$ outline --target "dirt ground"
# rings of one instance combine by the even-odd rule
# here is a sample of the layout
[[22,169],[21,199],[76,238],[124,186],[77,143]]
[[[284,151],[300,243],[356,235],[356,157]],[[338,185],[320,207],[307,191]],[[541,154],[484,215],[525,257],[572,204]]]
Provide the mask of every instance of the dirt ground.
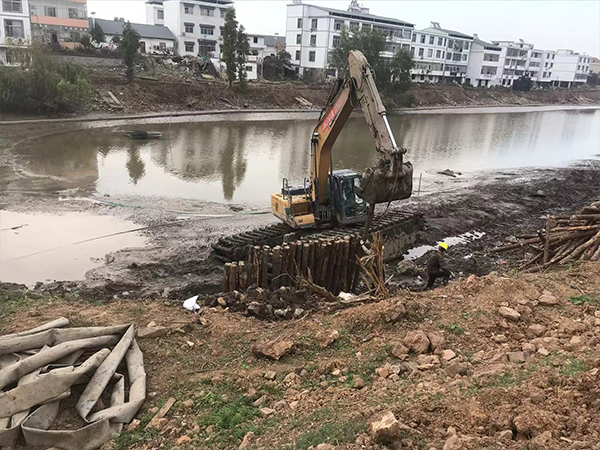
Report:
[[[598,391],[600,335],[600,264],[587,263],[541,274],[472,277],[426,293],[403,292],[385,300],[335,312],[322,305],[316,312],[292,321],[267,322],[228,311],[226,307],[204,308],[195,316],[176,303],[162,299],[101,302],[94,303],[2,290],[0,321],[1,333],[25,330],[61,316],[68,317],[74,325],[106,325],[132,322],[142,328],[152,321],[169,328],[167,337],[140,339],[148,375],[148,399],[138,417],[141,423],[134,431],[125,431],[105,448],[116,449],[194,448],[237,449],[248,432],[254,433],[251,449],[303,449],[326,442],[336,449],[441,449],[450,436],[459,449],[536,449],[597,448],[600,437]],[[277,362],[254,356],[250,348],[257,341],[266,339],[291,340],[294,344],[292,353]],[[376,442],[369,432],[369,424],[391,410],[403,426],[386,445]],[[143,429],[155,412],[171,396],[177,400],[160,429]],[[409,344],[406,334],[422,330],[433,344],[425,350],[406,352],[399,343]],[[521,313],[517,320],[506,320],[498,311],[504,305]],[[545,290],[557,299],[557,305],[547,307],[537,301]],[[321,333],[329,334],[335,330],[340,336],[331,344],[322,348]]]

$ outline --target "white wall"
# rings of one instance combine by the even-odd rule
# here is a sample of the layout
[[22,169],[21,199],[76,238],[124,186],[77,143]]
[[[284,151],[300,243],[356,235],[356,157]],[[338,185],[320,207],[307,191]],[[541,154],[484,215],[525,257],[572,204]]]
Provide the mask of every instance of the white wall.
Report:
[[[146,23],[154,25],[164,25],[165,22],[164,17],[164,8],[162,5],[146,3]],[[158,17],[158,12],[163,10],[163,17],[162,19]]]
[[[159,48],[161,43],[165,44],[167,49],[172,53],[176,52],[175,51],[175,41],[171,40],[164,39],[148,38],[142,37],[139,41],[145,43],[146,54],[151,54],[153,53],[162,54],[162,52]],[[104,48],[106,47],[114,49],[114,45],[111,41],[114,36],[110,34],[106,34],[106,41],[99,46]]]
[[[30,43],[32,38],[29,14],[29,5],[28,0],[22,0],[21,5],[21,12],[5,11],[2,2],[0,2],[0,65],[7,65],[7,50],[6,46],[24,46]],[[6,36],[5,20],[12,20],[22,22],[23,30],[23,38],[17,38]]]

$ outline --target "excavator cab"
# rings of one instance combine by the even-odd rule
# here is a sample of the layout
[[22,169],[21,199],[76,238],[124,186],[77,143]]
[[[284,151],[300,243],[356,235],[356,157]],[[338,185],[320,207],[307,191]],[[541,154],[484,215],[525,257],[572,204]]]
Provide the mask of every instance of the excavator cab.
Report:
[[349,170],[345,169],[332,172],[328,184],[328,198],[332,199],[335,213],[335,222],[345,225],[364,221],[368,206],[366,202],[357,195],[357,188],[361,184],[362,174]]

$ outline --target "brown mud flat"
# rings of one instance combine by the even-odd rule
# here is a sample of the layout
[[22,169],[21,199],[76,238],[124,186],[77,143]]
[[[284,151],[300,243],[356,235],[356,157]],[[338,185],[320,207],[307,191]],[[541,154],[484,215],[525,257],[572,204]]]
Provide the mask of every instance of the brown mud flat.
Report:
[[[600,337],[600,264],[584,263],[541,274],[512,274],[472,277],[433,291],[418,293],[403,292],[378,302],[335,312],[319,308],[298,320],[270,323],[229,311],[222,307],[204,307],[197,316],[185,311],[179,302],[123,300],[99,303],[36,295],[29,292],[1,290],[0,328],[3,334],[24,330],[65,315],[75,326],[108,325],[130,322],[143,329],[151,321],[168,329],[164,337],[139,339],[148,376],[148,399],[137,417],[139,425],[107,445],[106,449],[153,449],[167,447],[188,448],[237,449],[248,432],[254,433],[253,449],[306,449],[326,442],[334,449],[440,449],[449,438],[466,450],[482,448],[533,449],[595,448],[600,437],[598,389]],[[254,356],[250,347],[267,338],[294,342],[291,353],[276,361]],[[386,445],[375,441],[369,432],[369,424],[391,411],[402,424]],[[170,396],[177,401],[158,428],[144,427]],[[426,336],[426,348],[418,350],[414,339],[407,340],[407,333],[417,331]],[[340,337],[325,347],[321,336],[331,336],[335,330]],[[507,319],[503,308],[511,308],[516,314]],[[407,354],[399,342],[414,349]]]

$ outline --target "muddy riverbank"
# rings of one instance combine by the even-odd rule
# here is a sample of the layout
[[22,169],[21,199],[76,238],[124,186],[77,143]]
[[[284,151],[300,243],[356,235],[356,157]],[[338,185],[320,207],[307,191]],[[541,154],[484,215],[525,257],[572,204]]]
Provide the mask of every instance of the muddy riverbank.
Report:
[[[64,258],[80,258],[81,241],[92,238],[108,243],[113,233],[123,231],[121,249],[98,257],[84,280],[46,285],[40,289],[63,291],[67,289],[77,295],[94,298],[164,296],[174,298],[218,291],[221,278],[221,264],[211,257],[210,245],[223,236],[275,223],[270,213],[267,194],[277,189],[281,176],[289,176],[297,165],[298,177],[304,172],[302,150],[292,146],[288,157],[278,162],[272,154],[264,164],[274,168],[274,181],[252,168],[256,158],[245,144],[240,154],[228,159],[226,152],[214,165],[206,155],[195,159],[202,163],[195,166],[194,149],[203,147],[202,139],[190,139],[193,128],[181,123],[184,138],[193,143],[192,147],[169,147],[165,160],[144,157],[153,153],[147,149],[126,149],[110,135],[96,139],[95,130],[115,124],[111,120],[86,124],[68,123],[25,124],[2,127],[0,137],[0,174],[1,210],[15,214],[39,213],[65,215],[77,213],[112,217],[130,224],[129,228],[114,230],[109,227],[93,236],[70,233],[70,240],[61,244]],[[566,154],[564,160],[580,160],[569,167],[527,168],[505,170],[528,153],[515,144],[520,138],[513,134],[507,135],[509,144],[498,144],[503,163],[495,166],[480,165],[483,147],[491,142],[482,131],[490,122],[477,112],[458,128],[473,130],[472,138],[478,143],[469,151],[467,143],[445,138],[446,145],[439,154],[423,159],[424,153],[409,156],[422,168],[427,161],[445,161],[438,167],[432,164],[425,174],[419,195],[391,207],[422,213],[427,220],[418,245],[469,232],[485,233],[482,238],[452,246],[451,263],[456,275],[483,274],[509,267],[510,263],[490,252],[491,248],[512,234],[542,226],[540,215],[568,212],[597,199],[600,188],[600,164],[590,152],[578,153],[582,145],[573,138],[574,124],[567,126],[578,115],[567,112],[564,137],[553,139]],[[530,129],[522,125],[545,123],[556,132],[555,120],[530,119],[526,111],[519,111],[515,124],[506,123],[500,128],[531,136]],[[460,170],[470,160],[476,161],[475,169],[455,178],[436,174],[436,170],[454,162],[451,168]],[[70,143],[81,143],[58,158],[43,159],[39,156]],[[338,160],[341,166],[359,169],[371,160],[360,157]],[[401,136],[418,136],[423,124],[416,123],[408,128],[400,122]],[[234,187],[230,199],[208,196],[215,181],[222,196]],[[214,132],[217,122],[226,116],[206,116],[206,125]],[[50,244],[40,258],[51,264],[56,258]],[[447,112],[436,111],[426,120],[447,121]],[[166,181],[171,179],[189,186],[190,195]],[[296,125],[306,119],[287,112],[287,121]],[[400,286],[417,286],[413,281],[394,276]],[[254,192],[255,197],[239,200],[235,192]],[[549,161],[548,152],[537,155],[541,166]],[[130,187],[121,191],[107,191],[122,182]],[[251,133],[250,146],[265,140]],[[197,172],[209,166],[216,169],[207,175]],[[143,247],[135,239],[127,240],[129,234],[144,239]],[[243,189],[238,184],[245,179],[254,183]],[[447,159],[452,154],[465,155],[463,159]],[[487,158],[497,160],[494,151],[487,151]],[[507,158],[511,148],[517,152],[514,159]],[[292,141],[302,144],[302,135],[296,135]],[[165,126],[158,117],[152,126]],[[549,131],[542,127],[536,134],[545,135]],[[27,281],[30,286],[44,278]],[[415,148],[427,149],[424,141]],[[350,136],[345,142],[361,141]],[[2,274],[0,281],[13,281]],[[488,135],[497,135],[494,126]],[[440,147],[435,139],[429,145]],[[206,136],[201,127],[198,137]],[[554,144],[542,145],[544,151]],[[181,122],[195,119],[180,117]],[[181,165],[173,164],[181,156]],[[150,183],[144,188],[144,178]]]

